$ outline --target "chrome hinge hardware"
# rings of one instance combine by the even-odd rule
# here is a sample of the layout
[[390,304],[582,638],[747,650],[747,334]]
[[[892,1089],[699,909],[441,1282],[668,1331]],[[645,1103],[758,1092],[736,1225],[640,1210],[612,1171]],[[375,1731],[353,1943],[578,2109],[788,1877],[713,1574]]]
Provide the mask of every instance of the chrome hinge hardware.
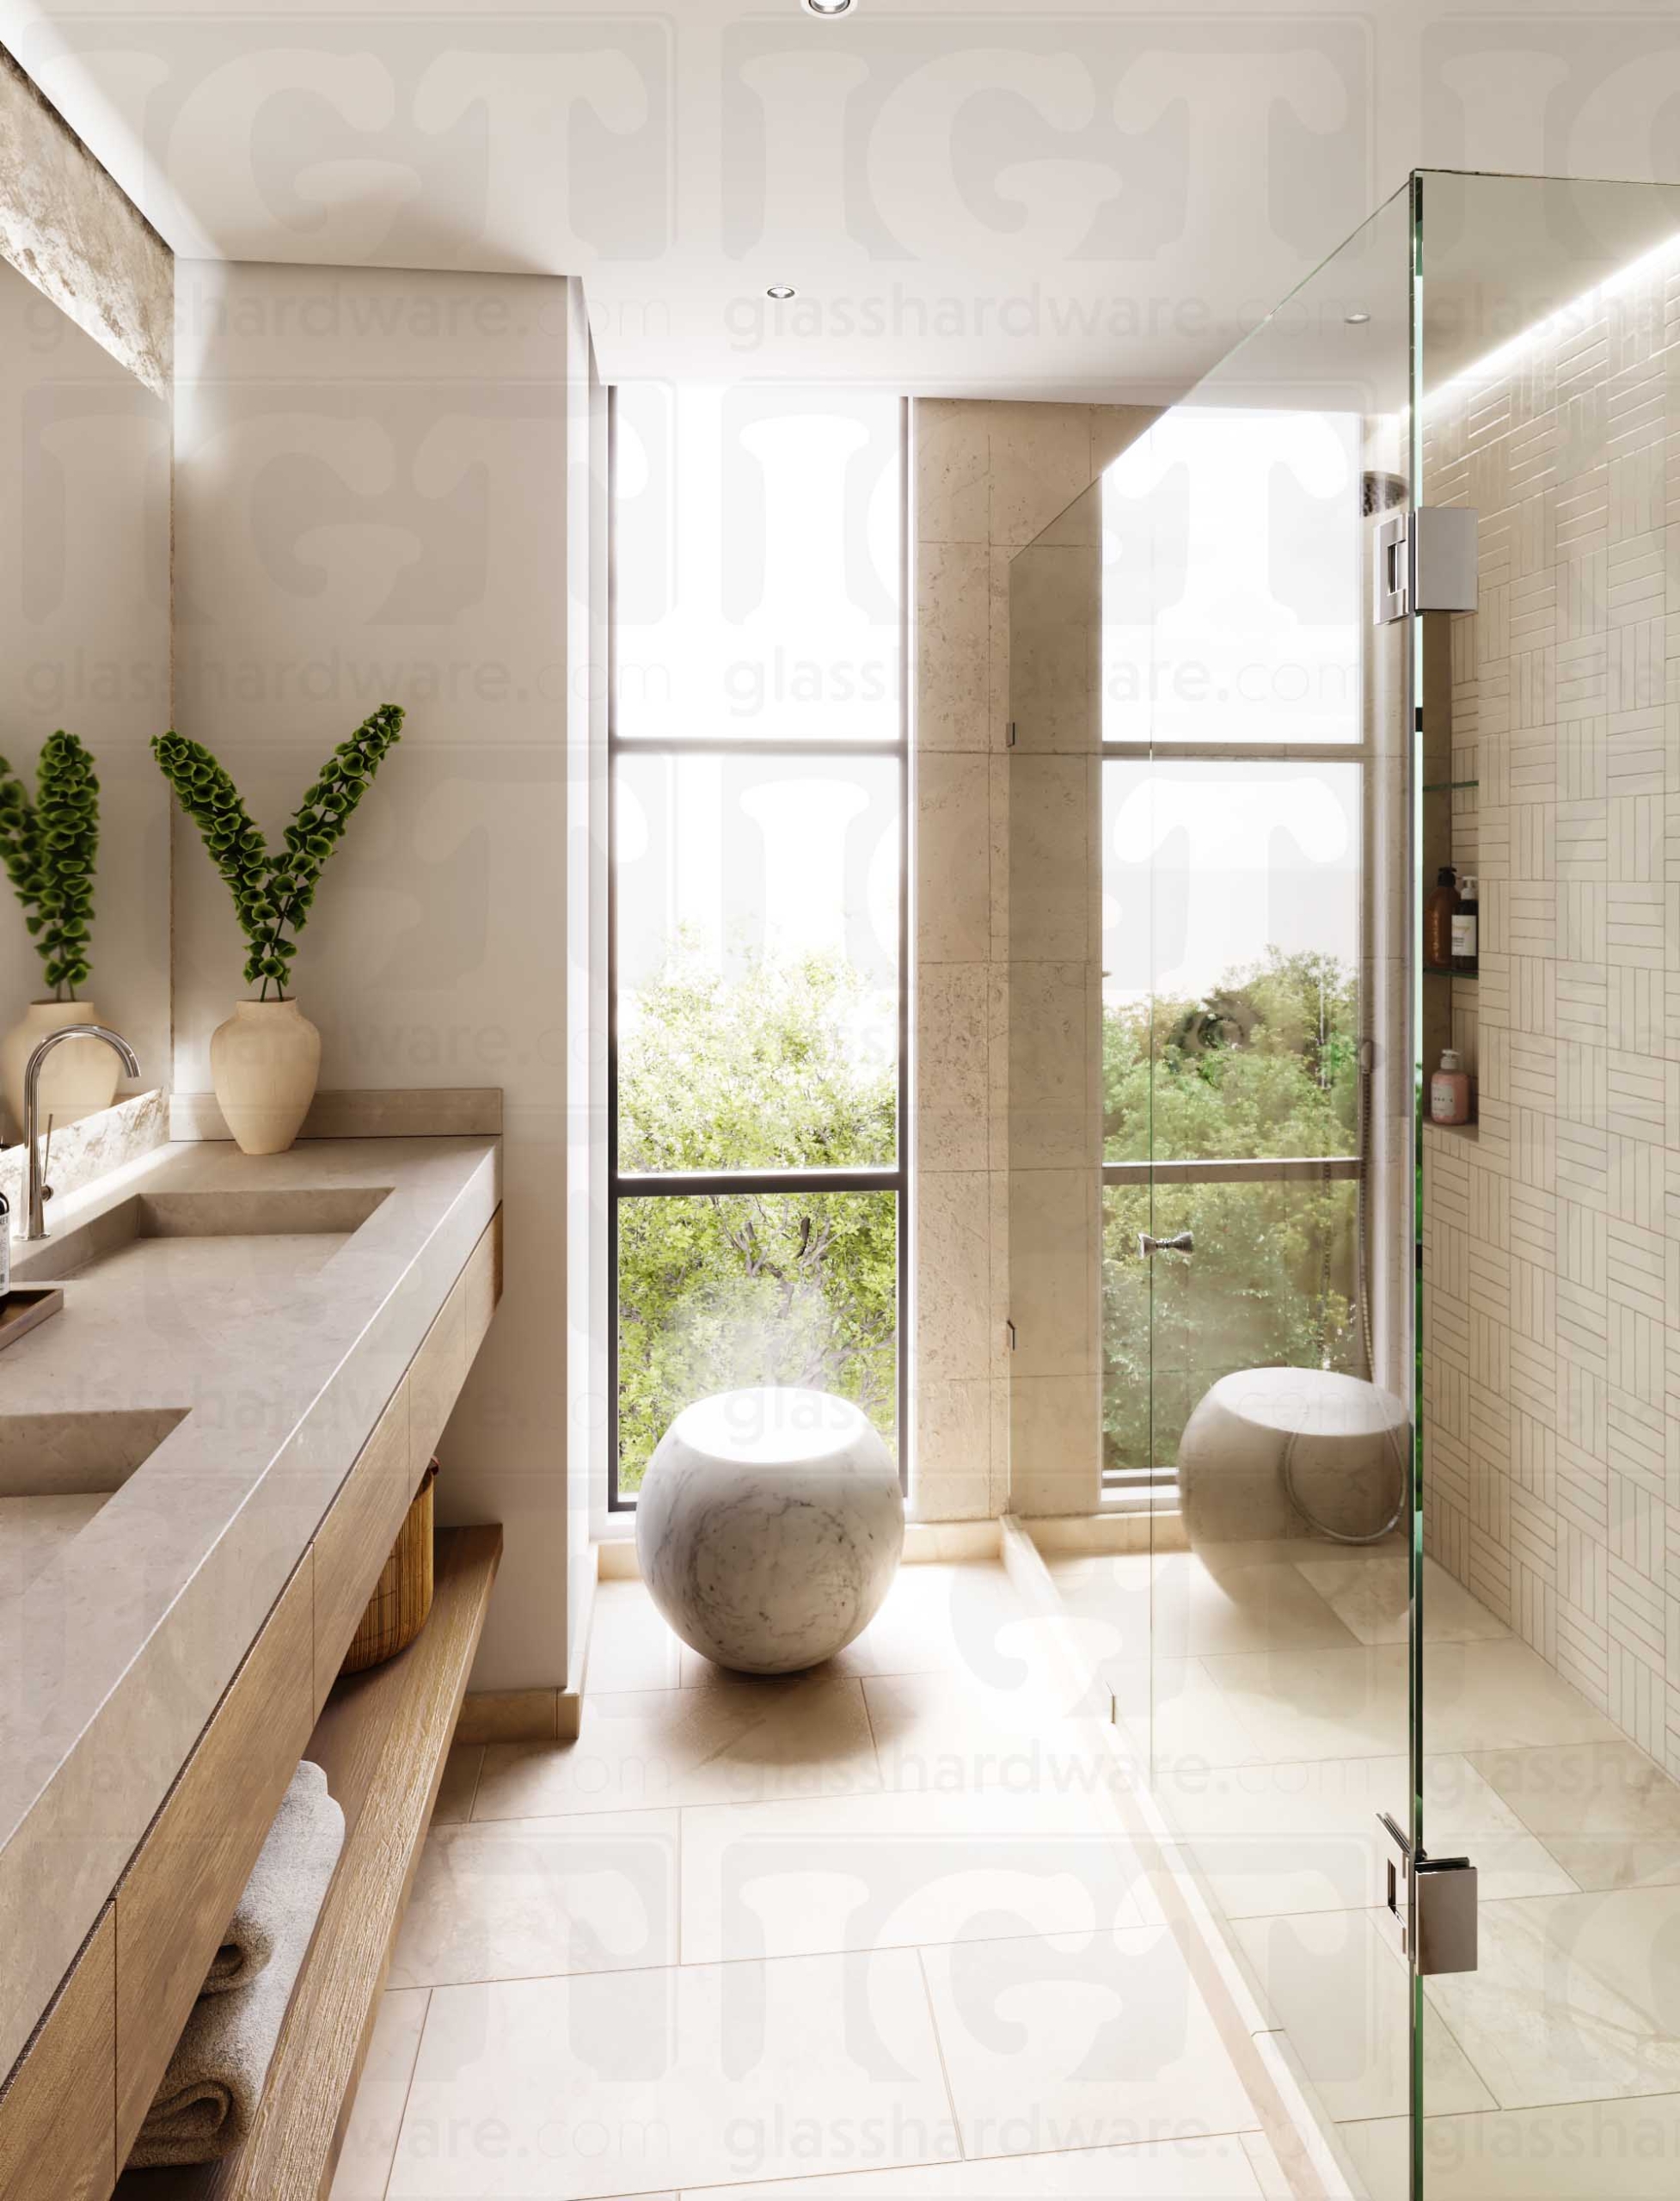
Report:
[[1377,1814],[1383,1838],[1379,1852],[1377,1902],[1385,1929],[1401,1959],[1420,1976],[1475,1971],[1478,1964],[1478,1903],[1476,1867],[1466,1858],[1434,1859],[1421,1852],[1414,1859],[1410,1842],[1388,1812]]
[[1373,618],[1379,624],[1398,620],[1412,611],[1474,612],[1477,608],[1477,514],[1464,506],[1422,507],[1383,517],[1373,534]]

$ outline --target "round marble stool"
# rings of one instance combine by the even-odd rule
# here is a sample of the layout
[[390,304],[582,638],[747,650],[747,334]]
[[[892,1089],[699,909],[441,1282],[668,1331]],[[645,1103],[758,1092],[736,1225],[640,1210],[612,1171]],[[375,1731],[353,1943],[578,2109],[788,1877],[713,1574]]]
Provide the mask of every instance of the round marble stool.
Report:
[[825,1393],[794,1388],[760,1388],[720,1394],[686,1408],[671,1424],[648,1464],[636,1505],[636,1543],[643,1577],[659,1611],[686,1644],[724,1667],[755,1675],[800,1671],[832,1657],[863,1629],[883,1602],[901,1558],[905,1517],[897,1468],[883,1440],[855,1405]]
[[1217,1381],[1196,1405],[1180,1441],[1177,1470],[1184,1526],[1193,1544],[1252,1542],[1321,1534],[1352,1542],[1370,1540],[1388,1527],[1406,1492],[1409,1465],[1408,1419],[1401,1400],[1364,1380],[1334,1371],[1272,1366],[1234,1372]]

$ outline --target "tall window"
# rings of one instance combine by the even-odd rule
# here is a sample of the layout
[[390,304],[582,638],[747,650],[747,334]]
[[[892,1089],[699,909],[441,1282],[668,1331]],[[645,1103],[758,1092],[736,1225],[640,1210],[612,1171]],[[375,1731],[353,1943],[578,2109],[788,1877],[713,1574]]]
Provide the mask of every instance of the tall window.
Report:
[[[1284,403],[1266,411],[1188,406],[1170,411],[1108,470],[1102,486],[1104,1468],[1108,1485],[1171,1479],[1185,1419],[1212,1383],[1234,1369],[1280,1364],[1365,1371],[1357,1305],[1366,750],[1361,707],[1367,497],[1358,415]],[[1191,1235],[1194,1254],[1139,1259],[1142,1240]]]
[[632,1505],[650,1455],[676,1413],[701,1395],[744,1384],[804,1384],[852,1397],[892,1444],[900,1432],[905,895],[904,433],[899,399],[846,390],[622,385],[613,393],[612,1058],[616,1437],[610,1504]]

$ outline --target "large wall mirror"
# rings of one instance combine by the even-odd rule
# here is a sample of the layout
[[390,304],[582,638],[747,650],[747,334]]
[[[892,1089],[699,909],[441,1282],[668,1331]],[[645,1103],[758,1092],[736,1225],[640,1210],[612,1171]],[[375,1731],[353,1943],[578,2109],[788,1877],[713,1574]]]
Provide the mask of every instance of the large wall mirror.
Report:
[[[168,398],[144,383],[13,267],[0,263],[0,751],[34,801],[41,750],[60,729],[85,744],[99,784],[99,825],[87,979],[75,989],[81,1008],[123,1032],[139,1055],[142,1089],[169,1085],[169,822],[167,792],[147,746],[170,716],[170,407]],[[54,995],[10,880],[0,879],[0,1105],[7,1144],[20,1137],[15,1064],[33,1038],[72,1011],[42,1005]],[[84,1114],[89,1089],[73,1076],[52,1081],[43,1091],[61,1120]],[[95,1075],[118,1068],[110,1052],[89,1042]],[[74,1042],[53,1054],[74,1065]]]

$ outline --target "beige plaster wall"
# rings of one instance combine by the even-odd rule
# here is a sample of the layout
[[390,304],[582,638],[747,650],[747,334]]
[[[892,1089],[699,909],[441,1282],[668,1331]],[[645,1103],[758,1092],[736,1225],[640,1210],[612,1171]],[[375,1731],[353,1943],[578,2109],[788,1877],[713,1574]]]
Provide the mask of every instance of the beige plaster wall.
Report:
[[1554,348],[1533,349],[1427,425],[1426,493],[1430,503],[1468,503],[1479,513],[1480,610],[1451,622],[1453,774],[1480,783],[1455,800],[1454,855],[1481,880],[1480,982],[1454,984],[1453,1027],[1478,1076],[1480,1121],[1474,1133],[1426,1132],[1426,1548],[1644,1748],[1680,1773],[1680,257],[1672,257]]
[[[475,1680],[481,1690],[554,1686],[567,1667],[567,778],[571,750],[586,745],[586,500],[575,492],[588,444],[587,349],[575,286],[558,279],[181,261],[178,269],[177,722],[225,762],[266,834],[276,836],[329,748],[387,698],[406,706],[408,726],[325,876],[295,967],[298,998],[322,1033],[326,1087],[500,1085],[506,1094],[506,1297],[446,1435],[441,1498],[450,1518],[503,1521],[507,1547]],[[242,945],[225,890],[188,822],[175,820],[176,1087],[205,1088],[210,1033],[242,992]]]
[[[1020,1269],[1011,1284],[1009,1055],[1012,1014],[1041,1031],[1046,1073],[1053,1043],[1082,1051],[1088,1043],[1059,1001],[1058,966],[1088,962],[1095,947],[1085,934],[1075,956],[1039,923],[1043,909],[1011,907],[1011,812],[1016,809],[1042,861],[1047,893],[1065,893],[1064,848],[1094,828],[1089,798],[1069,800],[1092,769],[1088,727],[1083,761],[1064,760],[1052,738],[1026,758],[1010,750],[1010,563],[1155,416],[1150,408],[920,399],[913,408],[916,520],[914,917],[917,996],[914,1119],[917,1297],[912,1388],[916,1438],[912,1509],[923,1519],[988,1518],[1009,1508],[1056,1511],[1076,1481],[1096,1492],[1095,1426],[1059,1420],[1063,1377],[1010,1351],[1008,1326],[1047,1337],[1055,1322],[1037,1321],[1075,1275],[1095,1277],[1094,1239],[1058,1241],[1053,1274],[1040,1266],[1025,1293]],[[1088,1202],[1096,1190],[1094,1168],[1076,1170]]]

